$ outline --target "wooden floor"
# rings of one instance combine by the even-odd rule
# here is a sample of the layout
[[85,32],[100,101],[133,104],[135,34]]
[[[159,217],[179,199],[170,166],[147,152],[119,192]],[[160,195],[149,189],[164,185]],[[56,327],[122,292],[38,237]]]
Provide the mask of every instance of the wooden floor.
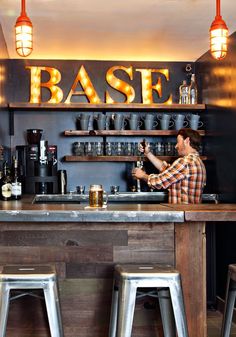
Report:
[[[208,311],[207,316],[207,325],[208,337],[220,337],[221,326],[222,320],[222,315],[220,312],[216,311]],[[236,336],[236,324],[232,324],[231,332],[230,337],[232,337]]]

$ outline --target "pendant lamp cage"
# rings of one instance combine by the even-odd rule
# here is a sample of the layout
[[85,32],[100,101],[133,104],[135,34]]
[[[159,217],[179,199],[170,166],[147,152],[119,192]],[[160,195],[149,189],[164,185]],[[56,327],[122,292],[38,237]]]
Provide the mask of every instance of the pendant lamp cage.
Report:
[[30,55],[32,53],[33,49],[33,26],[31,21],[27,15],[26,13],[25,4],[25,0],[21,0],[21,15],[17,18],[15,26],[15,42],[16,52],[22,57],[26,57]]
[[228,28],[225,22],[222,18],[220,11],[220,4],[221,6],[220,0],[216,0],[216,15],[214,20],[211,25],[210,30],[210,47],[211,55],[217,60],[219,60],[224,59],[227,53],[228,43]]

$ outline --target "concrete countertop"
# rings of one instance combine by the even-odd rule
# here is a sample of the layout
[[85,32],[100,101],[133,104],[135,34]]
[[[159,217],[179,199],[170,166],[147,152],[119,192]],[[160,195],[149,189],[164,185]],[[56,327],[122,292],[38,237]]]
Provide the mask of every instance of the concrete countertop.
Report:
[[184,212],[185,220],[186,221],[204,221],[208,222],[213,221],[219,221],[223,222],[228,221],[236,221],[236,204],[224,204],[218,203],[220,204],[205,204],[183,205],[173,205],[169,204],[168,206],[174,210],[177,211],[177,210],[182,211]]
[[184,211],[176,211],[168,207],[168,204],[164,205],[158,204],[148,204],[124,203],[120,204],[112,203],[108,204],[106,208],[99,209],[95,208],[95,209],[88,208],[88,203],[79,204],[73,203],[33,203],[34,198],[33,194],[32,196],[24,196],[20,201],[0,201],[0,221],[3,222],[70,222],[184,222]]
[[107,204],[107,208],[99,209],[89,209],[87,203],[80,204],[72,203],[33,203],[34,195],[29,196],[25,196],[19,201],[0,201],[0,221],[3,222],[173,222],[196,221],[236,221],[236,204],[209,204],[187,205],[161,204],[116,203]]

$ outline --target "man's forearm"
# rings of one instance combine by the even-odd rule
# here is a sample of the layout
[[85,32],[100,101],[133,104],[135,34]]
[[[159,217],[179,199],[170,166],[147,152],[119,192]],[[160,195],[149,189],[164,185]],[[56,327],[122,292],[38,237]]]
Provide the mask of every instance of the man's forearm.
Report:
[[146,183],[148,180],[148,178],[149,176],[145,171],[144,174],[143,174],[141,179],[145,181]]
[[149,151],[146,155],[146,156],[151,163],[159,170],[161,170],[162,164],[163,166],[163,161],[159,159],[154,155],[150,152]]

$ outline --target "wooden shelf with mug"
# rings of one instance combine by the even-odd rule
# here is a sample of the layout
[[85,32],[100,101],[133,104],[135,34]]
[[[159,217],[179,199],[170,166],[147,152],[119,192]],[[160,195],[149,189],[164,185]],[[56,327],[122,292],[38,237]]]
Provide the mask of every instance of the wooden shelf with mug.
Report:
[[[67,155],[62,158],[66,162],[135,162],[139,160],[140,160],[140,156],[79,156],[71,155]],[[169,162],[173,161],[179,157],[173,156],[158,156],[159,159]],[[201,156],[202,161],[203,160],[208,160],[207,156]],[[147,160],[145,157],[143,160]]]
[[[177,135],[178,130],[92,130],[88,131],[74,130],[65,130],[64,132],[64,136],[173,136]],[[205,130],[197,130],[201,136],[205,136]]]

